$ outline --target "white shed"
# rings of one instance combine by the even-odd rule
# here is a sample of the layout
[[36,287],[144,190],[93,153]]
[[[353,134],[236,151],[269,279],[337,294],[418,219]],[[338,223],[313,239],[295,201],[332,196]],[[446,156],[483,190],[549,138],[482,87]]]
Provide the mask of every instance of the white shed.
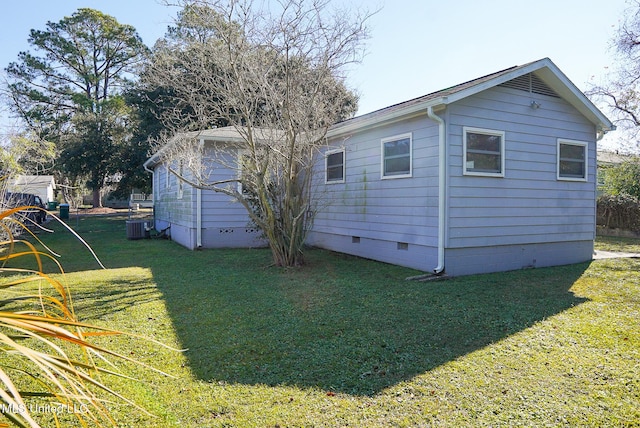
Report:
[[40,197],[42,201],[47,202],[55,201],[54,191],[56,187],[54,176],[50,175],[18,175],[15,179],[9,186],[8,190],[12,192],[21,193],[29,193],[34,194]]

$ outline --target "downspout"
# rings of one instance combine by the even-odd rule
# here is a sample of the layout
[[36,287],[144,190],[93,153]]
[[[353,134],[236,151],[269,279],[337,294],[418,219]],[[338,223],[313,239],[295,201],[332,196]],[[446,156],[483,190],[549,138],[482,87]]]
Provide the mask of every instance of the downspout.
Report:
[[[202,248],[202,190],[198,187],[196,190],[196,248],[198,249]],[[203,149],[205,143],[203,139],[199,139],[200,149]],[[201,164],[201,161],[198,163]]]
[[154,170],[149,169],[147,165],[147,161],[143,164],[143,168],[152,175],[152,186],[153,206],[153,223],[152,227],[155,229],[156,225],[155,210],[156,192],[155,185],[155,174]]
[[196,190],[196,229],[197,227],[196,234],[196,248],[202,248],[202,191],[199,187]]
[[439,163],[438,212],[438,244],[437,257],[438,265],[433,270],[434,274],[439,275],[443,273],[445,268],[445,253],[444,249],[445,243],[446,221],[445,215],[446,191],[446,128],[444,120],[433,112],[433,107],[429,106],[427,110],[428,117],[438,123],[439,132]]

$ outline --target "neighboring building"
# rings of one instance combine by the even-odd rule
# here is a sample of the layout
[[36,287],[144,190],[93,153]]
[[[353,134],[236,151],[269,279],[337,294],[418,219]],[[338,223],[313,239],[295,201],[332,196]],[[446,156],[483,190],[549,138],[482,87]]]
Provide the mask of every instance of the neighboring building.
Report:
[[[311,245],[423,270],[456,275],[575,263],[591,259],[595,234],[596,164],[596,142],[606,132],[615,127],[548,58],[522,65],[336,124],[329,130],[327,150],[317,164],[318,197],[323,198],[307,243]],[[256,232],[247,226],[248,218],[241,205],[222,194],[193,190],[167,174],[167,169],[155,155],[144,164],[154,170],[154,196],[156,211],[156,229],[171,226],[171,237],[189,248],[204,247],[247,246],[258,244]],[[234,142],[234,130],[226,128],[199,133],[200,141]],[[232,174],[232,170],[219,169],[219,175]]]
[[55,201],[55,190],[56,188],[54,176],[48,175],[18,175],[15,179],[8,187],[8,191],[19,193],[25,193],[34,194],[40,197],[40,199],[45,203]]
[[617,152],[605,151],[598,150],[597,155],[597,192],[599,196],[605,193],[605,181],[604,179],[608,169],[619,165],[625,162],[634,160],[637,156],[626,154],[621,154]]

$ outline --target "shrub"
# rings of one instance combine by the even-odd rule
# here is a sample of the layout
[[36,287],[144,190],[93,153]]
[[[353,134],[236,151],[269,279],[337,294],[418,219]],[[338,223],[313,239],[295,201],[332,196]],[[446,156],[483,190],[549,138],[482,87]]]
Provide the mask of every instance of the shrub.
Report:
[[640,199],[640,161],[638,157],[607,168],[602,171],[605,191],[609,194],[614,195],[629,195]]
[[603,195],[598,198],[597,205],[597,224],[604,227],[628,230],[635,232],[640,232],[640,201],[638,198],[624,194],[618,195]]

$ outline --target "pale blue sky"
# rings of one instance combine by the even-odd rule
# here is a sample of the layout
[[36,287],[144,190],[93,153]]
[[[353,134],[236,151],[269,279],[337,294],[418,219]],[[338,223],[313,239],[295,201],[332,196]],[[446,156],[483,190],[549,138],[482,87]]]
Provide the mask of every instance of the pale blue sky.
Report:
[[[371,9],[383,8],[371,20],[372,37],[368,43],[368,53],[363,62],[350,70],[349,84],[361,94],[359,114],[366,113],[503,69],[548,57],[583,91],[588,87],[588,82],[600,82],[614,57],[608,46],[628,3],[624,0],[437,0],[360,0],[360,4]],[[58,21],[81,7],[90,7],[114,16],[119,22],[133,25],[149,47],[164,34],[177,9],[167,7],[154,0],[19,0],[4,5],[0,20],[0,65],[2,69],[17,58],[18,52],[28,48],[27,40],[30,28],[44,29],[47,21]],[[6,112],[2,112],[1,126],[7,128]]]

